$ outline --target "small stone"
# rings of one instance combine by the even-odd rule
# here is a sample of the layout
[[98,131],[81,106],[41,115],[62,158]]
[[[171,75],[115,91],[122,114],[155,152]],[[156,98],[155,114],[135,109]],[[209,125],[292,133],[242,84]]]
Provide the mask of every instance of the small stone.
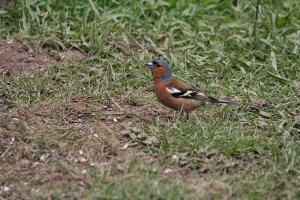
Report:
[[123,150],[128,148],[129,144],[127,142],[122,148]]
[[25,47],[20,47],[22,48],[18,48],[15,50],[19,53],[22,53],[27,51],[29,50]]
[[11,145],[15,142],[15,138],[13,137],[12,137],[10,142],[8,143]]
[[164,174],[169,174],[173,172],[175,170],[169,169],[171,168],[167,168],[164,170]]
[[4,192],[6,192],[10,191],[10,188],[6,186],[4,186],[3,189]]
[[82,163],[87,162],[87,159],[86,159],[82,157],[83,158],[79,158],[79,161]]
[[34,58],[30,56],[30,57],[27,58],[27,60],[25,60],[25,63],[29,63],[35,60],[35,58]]
[[26,166],[30,164],[30,161],[26,159],[22,159],[20,162],[21,164],[26,165]]
[[36,193],[39,193],[40,189],[38,188],[36,189],[34,189],[35,194]]
[[172,155],[171,159],[173,160],[171,161],[175,161],[178,162],[179,158],[177,155]]
[[45,162],[46,160],[46,155],[43,155],[40,157],[40,161]]

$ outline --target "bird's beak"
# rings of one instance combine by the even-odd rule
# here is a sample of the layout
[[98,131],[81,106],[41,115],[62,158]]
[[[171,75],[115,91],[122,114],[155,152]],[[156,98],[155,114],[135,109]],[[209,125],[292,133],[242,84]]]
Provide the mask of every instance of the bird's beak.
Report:
[[153,67],[153,62],[148,63],[146,64],[148,68],[152,69]]

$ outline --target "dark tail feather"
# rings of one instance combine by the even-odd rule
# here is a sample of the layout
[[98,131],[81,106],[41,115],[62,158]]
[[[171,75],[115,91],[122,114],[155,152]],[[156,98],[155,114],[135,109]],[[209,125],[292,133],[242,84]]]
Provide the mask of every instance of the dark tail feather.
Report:
[[210,99],[212,103],[226,104],[231,105],[238,105],[238,103],[228,100],[222,99],[217,99],[213,97],[209,96]]
[[222,104],[235,105],[239,105],[237,104],[239,103],[228,100],[222,99],[218,99],[218,102],[216,102]]

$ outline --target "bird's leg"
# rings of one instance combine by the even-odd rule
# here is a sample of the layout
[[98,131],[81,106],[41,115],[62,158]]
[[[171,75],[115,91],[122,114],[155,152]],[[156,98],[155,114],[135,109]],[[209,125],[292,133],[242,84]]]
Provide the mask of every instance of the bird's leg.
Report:
[[186,112],[187,120],[189,120],[189,114],[190,113]]
[[182,121],[184,118],[184,113],[185,111],[183,109],[183,105],[179,111],[179,117]]

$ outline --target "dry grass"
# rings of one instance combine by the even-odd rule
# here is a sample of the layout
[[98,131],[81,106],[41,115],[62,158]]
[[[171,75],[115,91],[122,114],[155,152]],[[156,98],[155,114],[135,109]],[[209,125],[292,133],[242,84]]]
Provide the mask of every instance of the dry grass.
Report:
[[[183,1],[84,1],[11,1],[3,6],[0,2],[0,34],[2,38],[0,44],[1,72],[0,89],[0,198],[13,199],[171,199],[299,199],[299,111],[299,63],[299,2],[295,0],[281,1],[260,1],[259,12],[255,21],[257,3],[253,1]],[[152,90],[151,76],[144,64],[159,56],[167,60],[176,75],[185,81],[201,87],[212,95],[237,101],[239,106],[212,106],[201,108],[193,113],[190,121],[158,104]],[[257,29],[253,35],[254,21]]]

